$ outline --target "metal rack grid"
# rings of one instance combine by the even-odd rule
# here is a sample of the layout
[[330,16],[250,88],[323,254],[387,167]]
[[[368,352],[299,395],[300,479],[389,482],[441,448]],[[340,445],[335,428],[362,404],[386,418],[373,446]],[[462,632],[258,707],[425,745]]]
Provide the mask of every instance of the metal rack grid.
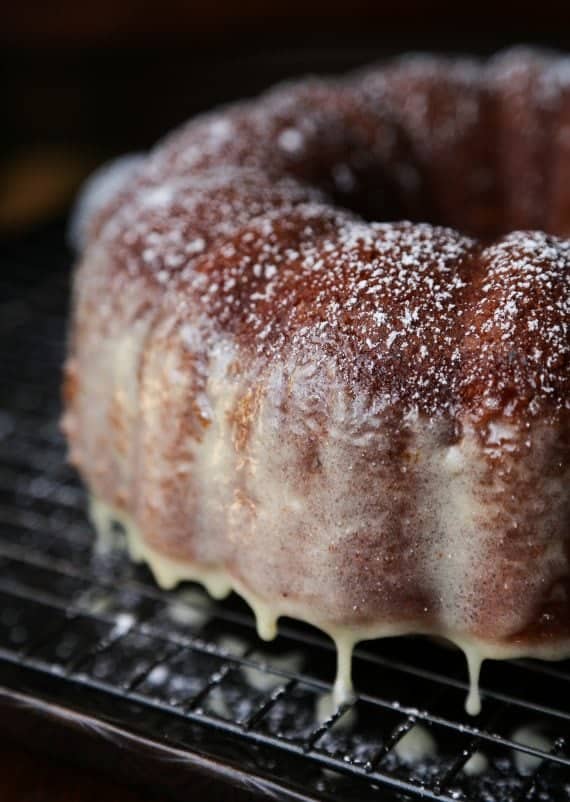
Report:
[[[355,679],[359,694],[353,703],[328,711],[334,662],[333,644],[316,630],[286,621],[273,645],[257,641],[252,615],[238,599],[215,603],[193,585],[165,594],[154,585],[146,569],[130,563],[121,549],[98,555],[92,548],[93,534],[85,518],[85,498],[80,484],[64,460],[64,445],[58,430],[58,392],[64,336],[68,277],[61,230],[56,228],[0,250],[0,335],[2,339],[0,402],[0,701],[9,689],[13,707],[58,705],[61,727],[71,727],[77,715],[117,748],[133,738],[146,743],[146,762],[166,760],[170,771],[205,769],[258,795],[281,799],[435,800],[506,801],[570,799],[570,665],[527,661],[487,664],[483,672],[483,713],[475,720],[464,714],[465,670],[461,655],[421,639],[385,640],[356,650]],[[400,749],[405,735],[420,724],[438,751],[418,762],[407,762]],[[488,767],[479,775],[469,772],[474,752],[484,754]],[[542,733],[542,740],[529,745],[524,728]],[[187,788],[188,776],[170,790],[175,797]]]

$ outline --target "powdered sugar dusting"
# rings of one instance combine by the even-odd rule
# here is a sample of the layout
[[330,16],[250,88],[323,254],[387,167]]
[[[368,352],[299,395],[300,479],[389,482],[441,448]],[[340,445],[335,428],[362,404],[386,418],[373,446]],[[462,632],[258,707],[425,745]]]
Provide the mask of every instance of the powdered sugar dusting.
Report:
[[281,214],[268,215],[244,229],[228,248],[210,254],[190,278],[189,290],[199,288],[199,301],[243,342],[269,358],[291,348],[303,359],[318,360],[334,354],[346,380],[360,389],[431,413],[438,409],[456,413],[462,403],[478,404],[493,396],[499,409],[508,404],[510,413],[514,412],[512,388],[519,388],[519,408],[536,413],[543,402],[555,407],[567,403],[569,263],[568,243],[540,234],[512,234],[486,250],[450,230],[415,224],[364,224],[339,214],[326,213],[321,206],[302,205],[284,219]]
[[570,363],[570,242],[552,237],[540,232],[518,232],[509,235],[483,252],[481,272],[463,338],[469,372],[464,379],[485,403],[492,398],[513,413],[521,404],[527,404],[530,412],[539,410],[542,400],[559,407],[569,406],[568,379]]
[[[532,413],[567,406],[568,340],[568,242],[532,233],[511,234],[487,248],[453,230],[424,224],[364,222],[355,214],[333,208],[332,190],[356,198],[368,179],[370,164],[381,168],[402,203],[419,204],[427,179],[441,213],[472,228],[492,231],[497,223],[489,223],[488,207],[497,204],[488,148],[479,145],[488,136],[487,87],[496,85],[508,103],[538,69],[542,90],[532,90],[537,98],[566,90],[569,75],[567,62],[514,51],[483,68],[470,59],[447,62],[427,56],[408,57],[384,69],[369,70],[348,81],[311,81],[277,87],[257,102],[248,102],[192,121],[153,152],[142,172],[102,215],[98,232],[119,266],[161,287],[168,307],[192,301],[198,315],[212,316],[221,330],[231,332],[248,352],[275,359],[287,348],[303,360],[335,359],[345,380],[356,389],[429,412],[456,412],[462,405],[517,409]],[[504,216],[522,215],[530,200],[506,202]],[[416,145],[412,154],[401,143],[401,132]],[[464,173],[460,182],[449,180],[458,165]],[[377,194],[387,191],[376,169]]]

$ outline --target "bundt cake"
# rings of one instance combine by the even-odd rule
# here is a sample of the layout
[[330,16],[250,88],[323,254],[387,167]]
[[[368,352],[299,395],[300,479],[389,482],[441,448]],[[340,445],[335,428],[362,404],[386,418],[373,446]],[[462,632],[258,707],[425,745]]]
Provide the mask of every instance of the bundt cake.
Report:
[[551,659],[570,655],[570,408],[569,381],[570,198],[570,58],[518,49],[483,62],[413,55],[339,79],[306,79],[191,121],[130,166],[102,204],[92,203],[74,284],[73,316],[66,367],[64,424],[72,461],[88,484],[95,524],[103,532],[112,519],[124,524],[134,558],[146,560],[162,586],[196,578],[216,597],[235,590],[252,605],[262,637],[273,637],[278,616],[291,616],[318,626],[339,646],[337,699],[349,689],[351,649],[358,640],[416,632],[446,638],[466,651],[473,683],[467,709],[478,712],[476,680],[481,659],[528,655]]

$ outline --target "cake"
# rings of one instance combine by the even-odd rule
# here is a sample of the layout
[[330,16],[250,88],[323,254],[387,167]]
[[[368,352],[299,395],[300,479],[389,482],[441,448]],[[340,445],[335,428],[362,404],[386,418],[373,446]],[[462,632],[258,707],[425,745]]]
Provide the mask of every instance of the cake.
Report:
[[471,675],[470,712],[478,712],[477,677],[482,659],[530,656],[552,659],[570,656],[570,397],[569,393],[570,183],[570,58],[518,48],[483,61],[414,55],[338,78],[300,80],[188,122],[127,169],[100,203],[91,202],[73,292],[73,312],[64,388],[64,426],[73,463],[89,487],[93,520],[101,533],[115,520],[124,525],[133,557],[147,562],[161,586],[197,579],[217,598],[235,590],[252,605],[261,637],[272,638],[280,615],[307,621],[331,635],[338,647],[337,701],[349,694],[351,648],[362,639],[412,633],[443,637],[465,650]]

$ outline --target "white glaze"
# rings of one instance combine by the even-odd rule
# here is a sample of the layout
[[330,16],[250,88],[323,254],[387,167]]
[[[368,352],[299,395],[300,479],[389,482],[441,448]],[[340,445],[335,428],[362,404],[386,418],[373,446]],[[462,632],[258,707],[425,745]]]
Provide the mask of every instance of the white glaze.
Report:
[[[337,649],[337,671],[331,702],[326,709],[333,709],[343,702],[352,699],[351,659],[354,647],[360,641],[401,635],[422,634],[444,637],[463,651],[466,656],[469,671],[470,687],[466,702],[466,711],[472,715],[477,715],[480,710],[479,686],[479,670],[484,659],[506,659],[524,656],[529,652],[523,647],[508,647],[439,631],[419,631],[410,628],[409,624],[399,625],[395,623],[381,624],[375,627],[336,627],[320,621],[314,610],[301,608],[290,601],[281,600],[269,602],[260,598],[222,567],[207,567],[172,559],[161,554],[144,542],[137,527],[126,514],[96,499],[91,499],[90,512],[93,524],[103,539],[108,538],[108,528],[113,520],[118,521],[125,530],[129,549],[132,559],[145,562],[151,570],[158,584],[165,589],[170,589],[185,580],[200,582],[214,598],[223,598],[233,591],[242,597],[251,608],[256,619],[258,636],[269,641],[277,635],[277,620],[282,616],[290,616],[319,627],[331,637]],[[544,659],[560,659],[560,647],[538,647],[533,654]]]
[[485,754],[479,751],[476,751],[463,766],[463,772],[469,776],[479,776],[488,770],[489,762]]
[[[541,732],[538,726],[534,725],[524,725],[514,731],[510,737],[513,741],[532,748],[548,753],[552,748],[553,744],[551,740]],[[536,770],[544,758],[521,751],[513,750],[514,761],[517,769],[521,774],[529,774]]]
[[[243,665],[241,670],[248,684],[254,689],[265,693],[273,690],[287,681],[284,677],[279,674],[271,673],[271,669],[293,673],[297,674],[301,669],[303,659],[303,655],[299,652],[290,652],[280,655],[270,655],[260,652],[254,652],[250,658],[260,665],[259,669],[253,666]],[[270,671],[263,671],[265,665]]]
[[430,758],[435,758],[437,755],[437,745],[432,735],[426,728],[419,724],[415,724],[395,745],[394,750],[398,757],[404,762],[410,764],[418,763]]
[[476,716],[481,712],[481,702],[479,688],[479,679],[482,663],[484,658],[480,650],[466,645],[463,648],[467,661],[469,681],[469,692],[466,700],[465,707],[466,711],[471,715]]

